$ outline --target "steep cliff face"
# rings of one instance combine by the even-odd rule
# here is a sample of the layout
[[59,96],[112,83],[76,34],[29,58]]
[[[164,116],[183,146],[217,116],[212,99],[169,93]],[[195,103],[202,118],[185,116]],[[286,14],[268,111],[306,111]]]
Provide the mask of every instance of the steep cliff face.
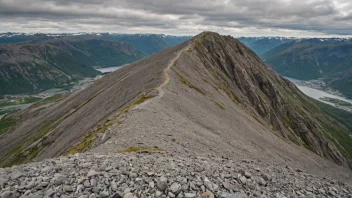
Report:
[[194,39],[195,44],[192,52],[203,66],[208,72],[206,76],[202,76],[202,79],[206,79],[213,87],[226,93],[228,97],[246,107],[258,120],[270,128],[281,137],[304,147],[323,157],[327,158],[339,164],[347,167],[351,165],[352,153],[352,139],[347,128],[323,113],[319,109],[311,100],[301,92],[290,82],[282,78],[270,68],[258,57],[249,49],[237,40],[227,36],[222,36],[211,33],[205,33]]

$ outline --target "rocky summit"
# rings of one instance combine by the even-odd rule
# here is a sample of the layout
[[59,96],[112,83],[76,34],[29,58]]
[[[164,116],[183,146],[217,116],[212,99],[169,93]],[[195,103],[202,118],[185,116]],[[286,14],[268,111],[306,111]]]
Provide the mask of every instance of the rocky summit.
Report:
[[0,136],[0,164],[6,168],[0,169],[1,181],[1,196],[6,197],[209,197],[351,197],[352,138],[350,130],[320,110],[312,100],[299,91],[295,85],[282,78],[265,64],[259,57],[239,41],[229,36],[224,36],[211,32],[204,32],[181,44],[165,50],[125,67],[98,80],[90,86],[57,102],[14,113],[4,118],[15,120],[16,125]]

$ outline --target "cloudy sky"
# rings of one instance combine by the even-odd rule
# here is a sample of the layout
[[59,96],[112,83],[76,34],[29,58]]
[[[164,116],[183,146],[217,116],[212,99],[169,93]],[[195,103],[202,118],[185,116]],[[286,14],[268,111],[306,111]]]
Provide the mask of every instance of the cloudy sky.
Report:
[[352,36],[352,0],[171,0],[49,0],[0,0],[0,32],[72,32],[105,32],[128,33],[160,33],[176,35],[193,35],[205,30],[238,36],[316,36]]

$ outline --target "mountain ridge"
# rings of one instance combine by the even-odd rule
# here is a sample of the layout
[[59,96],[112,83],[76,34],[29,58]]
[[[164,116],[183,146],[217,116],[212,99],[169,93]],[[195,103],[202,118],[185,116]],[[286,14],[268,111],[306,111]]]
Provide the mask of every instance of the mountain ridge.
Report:
[[[148,148],[160,148],[176,154],[209,155],[221,155],[228,158],[240,158],[247,157],[280,164],[288,163],[307,169],[317,174],[335,177],[350,182],[348,175],[349,171],[330,162],[349,168],[348,146],[336,138],[330,140],[326,136],[331,135],[327,129],[332,127],[337,134],[348,135],[348,130],[331,118],[323,113],[289,81],[283,79],[266,65],[263,61],[244,45],[231,37],[209,32],[205,32],[180,45],[170,48],[106,76],[87,88],[45,109],[37,116],[27,120],[14,130],[0,137],[0,145],[7,145],[0,150],[3,157],[1,163],[10,165],[33,160],[40,160],[65,154],[81,152],[106,153],[120,152],[131,147],[142,145]],[[163,97],[158,97],[161,91],[156,88],[165,83],[165,70],[176,57],[168,72],[170,80],[161,88],[164,92]],[[36,141],[35,148],[31,142],[23,142],[16,137],[26,132],[28,139]],[[23,157],[22,153],[29,153],[33,158]],[[340,144],[338,149],[335,142]],[[326,157],[328,161],[320,157]]]

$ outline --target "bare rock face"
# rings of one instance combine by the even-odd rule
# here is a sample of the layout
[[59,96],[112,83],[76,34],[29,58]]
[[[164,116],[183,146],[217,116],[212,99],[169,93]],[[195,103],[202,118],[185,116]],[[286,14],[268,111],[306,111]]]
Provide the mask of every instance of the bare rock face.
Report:
[[226,93],[234,101],[246,107],[251,114],[261,123],[273,129],[274,133],[288,141],[301,145],[319,155],[329,159],[340,165],[351,168],[351,157],[349,152],[350,146],[341,143],[341,139],[333,137],[340,135],[344,135],[348,142],[352,142],[348,129],[343,126],[333,119],[320,111],[316,105],[290,82],[282,78],[275,72],[271,69],[258,57],[249,49],[239,41],[229,36],[222,36],[215,33],[206,32],[193,38],[194,44],[192,54],[194,61],[201,61],[203,68],[198,69],[207,71],[207,74],[202,76],[203,79],[207,79],[209,83]]

